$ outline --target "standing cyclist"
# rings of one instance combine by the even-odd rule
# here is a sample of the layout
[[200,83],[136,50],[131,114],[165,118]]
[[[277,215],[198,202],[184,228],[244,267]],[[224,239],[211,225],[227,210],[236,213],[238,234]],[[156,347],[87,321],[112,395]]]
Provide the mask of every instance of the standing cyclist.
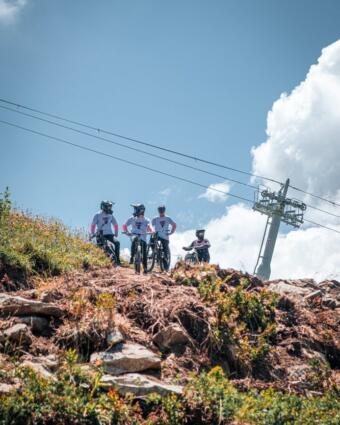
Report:
[[95,214],[91,226],[91,237],[93,239],[96,228],[98,232],[102,231],[105,238],[114,244],[117,261],[117,265],[120,265],[120,243],[117,239],[118,235],[118,224],[114,216],[112,211],[113,203],[106,200],[101,202],[100,207],[101,211]]
[[[129,218],[123,226],[123,232],[125,233],[129,232],[133,235],[137,235],[140,237],[142,252],[142,258],[144,274],[148,273],[147,272],[147,241],[146,236],[148,232],[152,232],[149,219],[144,217],[145,211],[145,206],[142,204],[134,204],[130,205],[134,208],[133,216]],[[131,251],[130,264],[133,264],[136,247],[136,240],[132,238]],[[131,232],[129,229],[131,226]]]
[[205,230],[201,229],[202,230],[196,230],[196,235],[197,239],[192,242],[188,247],[183,247],[184,250],[189,251],[192,249],[195,249],[197,253],[199,263],[200,262],[204,262],[208,263],[210,262],[210,258],[209,249],[211,245],[210,244],[209,240],[208,240],[204,238],[205,234]]
[[[169,235],[172,235],[176,230],[177,225],[170,217],[165,214],[166,209],[165,205],[160,205],[158,208],[159,216],[152,219],[152,225],[154,229],[156,237],[159,239],[162,245],[166,260],[165,265],[165,270],[168,271],[170,266],[170,262],[171,258],[170,259],[169,240]],[[171,225],[171,231],[169,230]]]

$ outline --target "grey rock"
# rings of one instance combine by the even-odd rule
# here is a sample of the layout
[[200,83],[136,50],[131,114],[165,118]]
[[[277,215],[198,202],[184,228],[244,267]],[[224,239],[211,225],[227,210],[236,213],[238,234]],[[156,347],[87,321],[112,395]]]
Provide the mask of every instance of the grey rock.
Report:
[[108,334],[106,340],[107,340],[107,344],[112,347],[113,346],[118,344],[124,342],[124,338],[120,331],[117,329],[114,330]]
[[37,359],[34,360],[36,361],[31,361],[27,360],[22,363],[21,367],[28,368],[32,370],[38,375],[43,378],[49,380],[56,380],[55,376],[51,373],[49,369],[41,363],[37,361]]
[[28,327],[24,324],[16,324],[7,329],[2,333],[1,338],[4,341],[8,341],[15,344],[20,345],[30,345],[32,342],[31,336],[30,336]]
[[162,396],[165,396],[172,393],[178,394],[182,394],[183,387],[178,385],[174,385],[166,384],[155,378],[135,373],[128,374],[117,376],[107,375],[103,375],[100,381],[101,386],[106,387],[116,386],[118,391],[121,395],[125,395],[130,392],[136,396],[145,396],[152,393],[156,393]]
[[117,375],[132,372],[137,372],[149,369],[160,369],[161,365],[161,360],[159,356],[139,344],[129,343],[122,343],[115,346],[108,351],[95,353],[91,354],[90,362],[94,364],[102,366],[105,372],[110,374]]
[[277,293],[281,295],[287,295],[287,294],[303,296],[309,294],[310,290],[307,289],[307,288],[295,286],[291,284],[286,283],[282,281],[278,282],[273,282],[269,284],[268,289],[273,292]]
[[28,299],[23,298],[23,297],[7,295],[8,294],[0,294],[0,315],[6,315],[10,314],[16,316],[24,316],[37,315],[58,317],[62,316],[63,312],[59,307],[53,304],[49,303],[45,303],[40,301]]
[[323,305],[332,309],[334,309],[340,307],[340,303],[336,300],[332,298],[328,297],[325,297],[323,300]]
[[0,383],[0,395],[5,395],[10,393],[18,387],[18,386],[14,384]]
[[178,324],[173,323],[166,327],[162,329],[154,336],[153,341],[161,350],[171,349],[172,348],[179,345],[184,345],[188,343],[189,339],[182,327]]

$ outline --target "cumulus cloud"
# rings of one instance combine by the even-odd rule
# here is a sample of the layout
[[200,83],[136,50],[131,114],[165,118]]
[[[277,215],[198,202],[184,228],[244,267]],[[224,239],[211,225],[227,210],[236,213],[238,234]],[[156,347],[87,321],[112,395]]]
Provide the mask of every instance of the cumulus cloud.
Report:
[[[267,119],[267,141],[252,149],[254,174],[267,175],[283,182],[289,176],[293,185],[303,189],[340,202],[340,40],[323,49],[317,64],[311,66],[305,79],[290,94],[284,93],[275,101]],[[318,227],[303,228],[279,235],[272,263],[272,278],[288,278],[313,277],[319,280],[330,277],[340,279],[340,235]],[[252,272],[255,264],[265,224],[265,218],[241,203],[226,209],[225,214],[211,221],[205,226],[207,231],[206,235],[212,242],[211,256],[213,261],[225,267],[232,267]],[[173,237],[172,250],[175,255],[182,255],[181,247],[194,239],[194,230],[189,230]],[[340,220],[310,209],[305,216],[332,227],[340,231]],[[340,215],[339,209],[306,196],[304,200],[319,207]],[[301,199],[301,193],[290,192],[288,196],[297,196]]]
[[289,176],[294,185],[302,188],[307,191],[319,194],[326,197],[340,199],[340,145],[339,141],[340,129],[340,39],[323,50],[317,64],[311,66],[305,80],[294,89],[290,95],[283,93],[273,106],[267,117],[267,140],[259,146],[252,149],[253,161],[253,170],[255,174],[271,176],[283,182]]
[[207,190],[198,197],[200,198],[204,198],[211,202],[220,202],[225,201],[228,197],[227,193],[231,190],[230,189],[231,185],[226,182],[220,182],[222,183],[211,184]]
[[13,22],[20,11],[27,3],[27,0],[0,0],[0,23],[9,23]]

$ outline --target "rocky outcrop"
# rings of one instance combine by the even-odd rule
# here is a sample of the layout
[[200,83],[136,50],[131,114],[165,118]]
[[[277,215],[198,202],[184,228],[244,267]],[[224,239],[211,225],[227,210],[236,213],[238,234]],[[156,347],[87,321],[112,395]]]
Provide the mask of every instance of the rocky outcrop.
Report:
[[108,334],[106,339],[107,343],[110,347],[112,347],[120,343],[124,342],[124,338],[120,331],[117,329],[114,330]]
[[26,324],[17,324],[12,326],[1,333],[0,338],[1,343],[8,342],[15,345],[24,345],[28,346],[32,343],[32,339],[29,333],[29,330]]
[[104,352],[100,352],[92,354],[90,359],[91,363],[103,367],[105,372],[114,375],[120,375],[125,373],[136,372],[152,369],[160,369],[161,365],[161,360],[159,356],[141,345],[132,343],[120,343],[109,350]]
[[157,379],[153,377],[143,375],[135,373],[128,374],[117,376],[107,375],[103,375],[100,381],[101,386],[105,387],[109,387],[115,386],[118,390],[121,395],[125,395],[131,393],[136,396],[145,396],[154,393],[164,396],[172,393],[177,394],[182,394],[182,386],[176,385],[172,385],[164,383]]
[[36,315],[40,315],[50,317],[60,317],[64,314],[61,308],[53,304],[24,298],[17,296],[12,296],[1,292],[0,297],[0,315],[29,316]]
[[186,333],[180,325],[175,323],[173,323],[168,326],[160,330],[153,338],[153,342],[163,351],[167,350],[171,350],[172,348],[187,344],[190,341]]
[[45,379],[50,380],[56,380],[56,379],[49,369],[42,363],[35,359],[35,361],[33,361],[25,360],[21,365],[21,367],[30,369],[34,371],[37,375]]

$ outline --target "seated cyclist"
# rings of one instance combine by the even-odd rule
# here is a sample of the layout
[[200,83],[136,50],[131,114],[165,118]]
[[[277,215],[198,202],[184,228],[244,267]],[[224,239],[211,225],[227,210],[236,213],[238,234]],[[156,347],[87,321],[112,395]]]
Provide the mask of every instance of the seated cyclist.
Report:
[[98,232],[103,232],[103,236],[108,240],[114,244],[117,261],[117,265],[120,265],[120,243],[117,239],[118,235],[118,224],[114,216],[112,211],[113,203],[109,201],[102,201],[100,205],[101,211],[95,214],[91,226],[91,237],[93,239],[96,228]]
[[[159,216],[152,219],[152,225],[154,229],[156,235],[162,244],[163,249],[165,254],[165,258],[168,260],[165,265],[166,272],[169,270],[170,264],[169,236],[173,234],[176,230],[177,225],[170,217],[165,214],[166,209],[165,205],[160,205],[158,208]],[[171,225],[171,231],[169,230]]]
[[195,249],[197,253],[199,262],[205,262],[209,263],[210,261],[210,253],[209,255],[210,242],[206,239],[204,238],[205,234],[205,230],[201,229],[196,231],[196,235],[197,239],[192,242],[188,247],[183,247],[184,250],[189,251],[193,249]]
[[[142,250],[143,269],[145,275],[147,272],[147,241],[146,236],[148,232],[152,232],[149,219],[144,217],[145,211],[145,206],[142,204],[134,204],[130,205],[134,208],[133,216],[129,218],[123,226],[123,232],[125,233],[129,232],[133,235],[138,235],[140,238]],[[136,247],[136,239],[132,238],[130,264],[133,264]]]

